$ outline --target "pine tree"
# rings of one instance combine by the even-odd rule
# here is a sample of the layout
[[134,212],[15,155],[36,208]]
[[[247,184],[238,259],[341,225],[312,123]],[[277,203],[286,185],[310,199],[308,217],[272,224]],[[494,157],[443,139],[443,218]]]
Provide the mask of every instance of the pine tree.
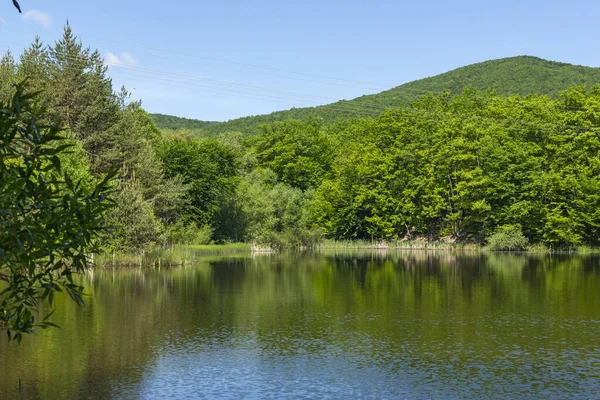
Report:
[[14,93],[14,85],[16,82],[16,68],[14,59],[10,50],[0,59],[0,101],[5,102],[9,101]]
[[50,109],[53,122],[60,124],[74,133],[90,156],[92,163],[92,171],[95,175],[100,172],[97,168],[98,160],[112,143],[97,140],[95,136],[106,131],[118,120],[118,106],[112,90],[112,80],[106,76],[107,69],[98,51],[92,51],[88,48],[84,48],[80,41],[75,37],[68,23],[65,27],[63,36],[49,51],[49,83],[51,88]]
[[40,98],[37,100],[47,103],[50,94],[48,90],[49,84],[49,56],[48,52],[40,38],[36,36],[35,40],[29,48],[24,51],[20,58],[19,64],[17,68],[17,79],[20,81],[27,79],[27,86],[29,90],[40,93]]

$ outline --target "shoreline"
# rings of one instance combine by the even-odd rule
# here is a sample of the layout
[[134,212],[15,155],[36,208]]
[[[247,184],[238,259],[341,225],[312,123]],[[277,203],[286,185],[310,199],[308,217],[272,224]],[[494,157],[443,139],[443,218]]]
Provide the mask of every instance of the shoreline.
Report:
[[344,251],[363,250],[384,252],[389,251],[463,252],[471,253],[500,254],[549,254],[553,255],[564,254],[600,254],[600,249],[584,246],[567,250],[554,250],[544,246],[534,245],[525,250],[492,250],[480,245],[459,243],[429,242],[417,241],[413,242],[401,241],[388,242],[382,241],[373,242],[361,241],[325,241],[311,248],[287,249],[276,250],[269,247],[242,243],[195,245],[177,245],[167,248],[156,248],[137,253],[118,252],[97,254],[93,259],[92,268],[151,268],[174,267],[190,265],[200,256],[267,255],[284,253],[288,251],[296,252],[315,251]]

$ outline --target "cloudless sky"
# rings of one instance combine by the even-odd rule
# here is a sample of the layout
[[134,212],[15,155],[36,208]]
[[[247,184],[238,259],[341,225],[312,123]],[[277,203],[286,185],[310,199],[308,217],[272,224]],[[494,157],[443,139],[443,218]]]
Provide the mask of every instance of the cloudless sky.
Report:
[[148,111],[208,120],[223,120],[296,107],[312,106],[385,90],[413,80],[442,73],[461,66],[491,59],[520,55],[532,55],[551,60],[596,67],[600,66],[600,2],[583,0],[577,2],[528,0],[480,1],[304,0],[220,0],[216,1],[66,0],[19,0],[24,14],[19,15],[10,0],[0,0],[0,50],[18,54],[33,41],[36,33],[49,45],[59,37],[67,18],[75,33],[86,45],[99,50],[110,64],[109,71],[116,88],[124,84]]

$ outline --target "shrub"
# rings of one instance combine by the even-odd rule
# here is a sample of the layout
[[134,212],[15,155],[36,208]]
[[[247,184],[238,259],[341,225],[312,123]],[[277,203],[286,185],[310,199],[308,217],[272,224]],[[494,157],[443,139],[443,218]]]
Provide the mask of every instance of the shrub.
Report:
[[210,244],[213,230],[210,226],[206,225],[199,227],[193,222],[188,223],[186,224],[183,220],[179,220],[176,224],[169,228],[168,239],[171,244],[190,244],[201,245]]
[[523,234],[520,225],[502,225],[496,229],[496,230],[488,239],[488,249],[496,251],[502,251],[523,250],[528,247],[528,239]]

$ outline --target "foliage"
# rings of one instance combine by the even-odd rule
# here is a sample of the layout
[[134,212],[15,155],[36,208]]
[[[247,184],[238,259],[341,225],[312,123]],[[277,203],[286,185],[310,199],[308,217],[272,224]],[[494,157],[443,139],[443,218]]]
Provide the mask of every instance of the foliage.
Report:
[[[136,254],[177,242],[188,243],[247,241],[264,247],[312,247],[319,239],[355,240],[373,243],[446,243],[481,246],[508,226],[518,226],[527,242],[558,250],[600,246],[600,87],[589,87],[600,75],[597,69],[554,63],[531,57],[516,57],[475,64],[374,95],[310,109],[300,109],[220,123],[204,122],[146,113],[139,103],[129,103],[126,89],[115,93],[99,53],[83,46],[66,25],[62,39],[46,48],[38,38],[17,62],[7,53],[0,62],[0,99],[12,96],[12,82],[27,76],[33,89],[40,92],[40,100],[50,111],[43,121],[63,127],[76,155],[58,157],[64,168],[90,188],[108,171],[118,167],[121,172],[114,196],[116,207],[106,214],[113,233],[102,238],[105,251]],[[160,131],[154,121],[170,131]]]
[[502,225],[496,229],[496,230],[488,239],[488,246],[490,250],[506,250],[510,251],[515,250],[526,250],[528,245],[528,240],[523,234],[520,226],[516,225]]
[[109,179],[115,174],[111,172],[90,190],[86,182],[76,179],[61,168],[61,158],[72,144],[68,143],[57,127],[40,124],[42,110],[32,105],[32,94],[25,94],[23,86],[18,86],[11,103],[0,106],[0,245],[0,279],[4,284],[0,293],[0,329],[6,330],[10,338],[20,341],[23,333],[31,333],[34,327],[46,328],[54,325],[45,318],[39,322],[34,319],[41,303],[49,302],[51,306],[55,292],[65,291],[77,302],[82,303],[82,288],[73,282],[72,275],[87,268],[90,254],[95,248],[96,239],[105,231],[104,214],[112,204],[106,199],[110,191]]
[[155,123],[160,129],[171,130],[200,130],[206,127],[217,124],[219,122],[202,121],[180,117],[178,117],[156,113],[151,115]]
[[332,176],[318,187],[311,213],[314,223],[324,228],[328,237],[339,239],[407,238],[424,236],[433,240],[451,236],[455,240],[481,243],[501,225],[519,224],[527,238],[533,242],[541,242],[556,248],[568,248],[579,244],[598,245],[600,216],[598,209],[600,182],[598,175],[600,168],[600,131],[595,111],[600,107],[600,90],[578,87],[565,92],[558,101],[542,96],[502,97],[490,92],[482,93],[470,88],[458,96],[426,96],[409,108],[390,110],[377,119],[359,119],[343,125],[334,133],[338,156],[333,163]]
[[16,68],[15,61],[10,50],[0,59],[0,100],[4,103],[8,102],[12,97],[14,93],[14,85],[16,82]]
[[267,168],[273,171],[277,174],[280,181],[294,187],[304,190],[317,186],[327,175],[331,167],[333,155],[328,137],[323,133],[320,120],[312,120],[306,123],[291,120],[265,125],[262,129],[261,133],[254,138],[251,143],[260,167]]
[[76,38],[67,23],[62,37],[46,52],[44,71],[47,78],[45,96],[45,101],[48,106],[51,121],[61,125],[75,133],[77,138],[82,141],[85,149],[90,154],[94,173],[100,172],[95,167],[97,158],[101,157],[105,147],[111,145],[113,141],[97,140],[97,136],[107,131],[117,120],[118,103],[116,97],[113,93],[111,80],[106,74],[107,68],[100,53],[84,47]]
[[186,244],[203,245],[210,244],[213,233],[213,228],[209,225],[198,227],[196,223],[190,222],[186,224],[184,220],[182,219],[170,227],[168,233],[170,242],[176,244]]
[[147,249],[161,243],[162,236],[164,229],[160,222],[153,213],[153,206],[151,201],[144,199],[143,192],[140,182],[136,180],[121,180],[118,184],[114,198],[117,206],[108,212],[106,217],[107,223],[111,230],[110,235],[105,235],[103,243],[106,251],[134,251]]
[[[156,152],[156,147],[161,138],[161,134],[150,117],[141,107],[139,103],[128,103],[128,92],[124,89],[117,93],[113,91],[111,79],[107,75],[107,68],[99,52],[84,47],[67,24],[61,38],[52,46],[45,47],[39,38],[24,52],[17,64],[8,53],[0,64],[0,75],[5,83],[27,78],[29,88],[39,93],[37,100],[49,110],[41,121],[64,128],[73,149],[72,154],[59,156],[66,171],[80,178],[86,177],[82,182],[91,182],[91,177],[99,178],[110,170],[119,169],[121,173],[119,184],[115,186],[119,192],[114,197],[117,207],[108,213],[113,235],[106,235],[103,244],[105,248],[112,251],[116,249],[136,251],[154,243],[162,242],[167,225],[175,222],[179,217],[179,211],[186,203],[185,194],[188,188],[179,177],[166,178],[163,165]],[[12,88],[1,85],[0,97],[10,96]]]
[[234,193],[238,173],[237,166],[237,154],[233,148],[213,140],[198,140],[193,138],[176,136],[164,136],[158,148],[158,153],[163,164],[166,176],[173,179],[179,176],[187,187],[185,195],[187,201],[181,210],[181,217],[194,222],[199,226],[212,225],[215,229],[215,234],[220,241],[229,239],[227,220],[224,216],[223,209]]
[[306,192],[282,183],[278,183],[276,174],[272,171],[267,169],[257,169],[243,178],[237,190],[237,202],[241,205],[245,236],[245,240],[272,248],[297,247],[313,247],[321,237],[321,231],[312,227],[309,218],[309,211],[313,196],[310,191]]

